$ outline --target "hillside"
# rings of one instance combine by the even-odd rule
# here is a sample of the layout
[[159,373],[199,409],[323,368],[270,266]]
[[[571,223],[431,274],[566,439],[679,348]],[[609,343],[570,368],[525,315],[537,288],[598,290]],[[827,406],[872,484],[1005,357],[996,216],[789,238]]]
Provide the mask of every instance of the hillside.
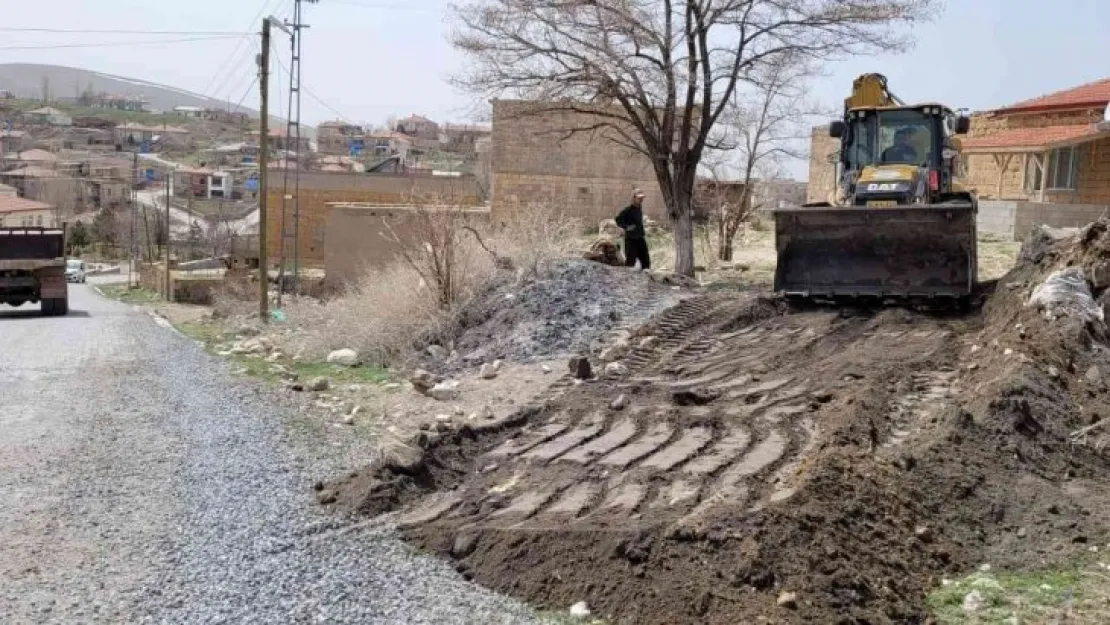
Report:
[[215,108],[229,108],[257,116],[257,110],[243,106],[236,107],[228,102],[208,97],[182,89],[141,80],[112,75],[86,69],[54,65],[19,63],[2,63],[0,67],[0,89],[11,91],[19,97],[41,99],[44,77],[48,82],[52,98],[71,98],[88,86],[94,91],[133,96],[141,95],[147,99],[153,109],[169,110],[176,106],[193,106]]

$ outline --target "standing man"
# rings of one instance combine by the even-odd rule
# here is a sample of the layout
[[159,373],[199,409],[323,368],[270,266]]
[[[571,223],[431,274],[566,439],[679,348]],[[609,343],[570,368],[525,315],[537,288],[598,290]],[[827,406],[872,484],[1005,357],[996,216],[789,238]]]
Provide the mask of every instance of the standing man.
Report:
[[635,189],[632,195],[632,200],[630,205],[622,210],[615,219],[616,224],[624,231],[624,244],[625,264],[630,267],[635,265],[639,261],[641,270],[650,270],[650,260],[643,221],[642,205],[644,194],[640,189]]

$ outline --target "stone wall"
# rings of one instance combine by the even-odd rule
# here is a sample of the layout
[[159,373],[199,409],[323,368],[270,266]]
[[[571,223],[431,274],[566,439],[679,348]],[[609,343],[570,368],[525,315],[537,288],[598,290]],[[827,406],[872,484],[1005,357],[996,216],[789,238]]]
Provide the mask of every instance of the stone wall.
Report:
[[[405,204],[415,200],[448,201],[469,206],[478,204],[478,186],[473,176],[448,177],[337,173],[302,173],[300,177],[298,256],[302,266],[319,267],[324,265],[329,203],[356,202],[379,204]],[[276,263],[280,257],[282,202],[281,172],[271,172],[269,182],[267,228],[267,249],[271,264]],[[292,232],[292,202],[287,202],[288,231]],[[292,262],[291,242],[287,261]]]
[[826,202],[835,188],[835,179],[836,163],[829,160],[829,155],[838,153],[840,148],[840,139],[828,136],[828,124],[812,128],[809,161],[809,178],[806,193],[806,203]]
[[570,134],[571,129],[588,127],[601,121],[598,117],[572,111],[544,110],[542,104],[518,101],[498,100],[493,103],[492,149],[492,188],[491,217],[497,223],[510,222],[514,209],[534,203],[550,204],[553,210],[592,224],[613,216],[628,203],[633,189],[640,188],[645,192],[644,210],[649,217],[661,220],[666,214],[662,196],[650,162],[643,154],[614,142],[611,131],[599,130]]
[[[383,267],[398,259],[401,248],[393,238],[393,232],[400,241],[412,243],[414,239],[414,221],[417,212],[410,206],[351,206],[335,205],[329,211],[326,231],[325,266],[326,280],[330,286],[341,286],[356,280],[369,269]],[[488,224],[490,217],[489,209],[472,208],[466,210],[466,215],[473,220],[475,228]]]
[[1028,202],[1016,202],[1014,225],[1014,234],[1015,240],[1023,240],[1036,225],[1046,225],[1054,227],[1083,227],[1110,211],[1110,204],[1081,204],[1067,203],[1063,204]]

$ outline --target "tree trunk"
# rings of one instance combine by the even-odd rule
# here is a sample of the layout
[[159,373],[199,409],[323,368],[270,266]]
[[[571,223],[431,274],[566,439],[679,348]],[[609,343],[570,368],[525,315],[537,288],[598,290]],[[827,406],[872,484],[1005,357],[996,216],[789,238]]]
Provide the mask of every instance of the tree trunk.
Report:
[[718,251],[718,260],[723,261],[733,261],[733,249],[734,233],[722,228],[720,232]]
[[695,256],[694,251],[694,232],[690,202],[690,195],[680,191],[675,199],[676,204],[672,224],[674,232],[675,246],[675,265],[674,270],[675,274],[688,277],[694,277]]

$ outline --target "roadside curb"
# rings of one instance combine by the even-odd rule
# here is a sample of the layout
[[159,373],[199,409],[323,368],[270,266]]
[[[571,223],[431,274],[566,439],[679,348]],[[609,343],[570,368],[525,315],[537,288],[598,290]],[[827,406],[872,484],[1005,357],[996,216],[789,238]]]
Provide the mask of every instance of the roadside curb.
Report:
[[99,295],[101,297],[107,299],[109,299],[97,285],[89,285],[89,288]]
[[160,314],[155,310],[150,308],[144,309],[140,308],[140,310],[144,310],[154,321],[158,325],[171,331],[183,338],[189,338],[179,330],[165,317]]

